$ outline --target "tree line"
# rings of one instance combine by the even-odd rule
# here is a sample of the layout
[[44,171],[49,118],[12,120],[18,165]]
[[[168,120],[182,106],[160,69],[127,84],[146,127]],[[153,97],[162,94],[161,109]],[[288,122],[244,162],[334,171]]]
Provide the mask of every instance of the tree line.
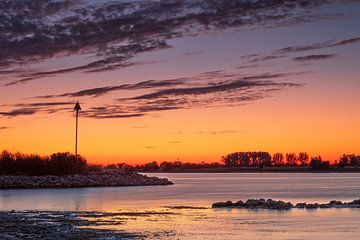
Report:
[[113,164],[105,166],[88,164],[85,158],[66,152],[62,153],[55,153],[48,156],[42,156],[34,154],[11,153],[7,151],[3,151],[0,155],[0,175],[59,175],[86,174],[90,171],[102,171],[105,169],[120,169],[131,172],[135,171],[142,172],[155,172],[188,171],[208,169],[241,168],[257,168],[261,169],[266,167],[278,169],[290,167],[295,168],[299,167],[308,168],[316,171],[321,170],[360,167],[360,156],[353,154],[345,154],[340,157],[338,161],[331,163],[322,159],[321,156],[311,157],[305,152],[284,154],[279,152],[272,155],[270,153],[262,151],[252,152],[236,152],[228,154],[222,157],[220,162],[206,163],[208,162],[192,163],[177,161],[164,161],[160,163],[154,161],[147,163],[133,166],[125,163]]
[[77,157],[73,154],[67,153],[69,152],[51,154],[50,156],[43,156],[37,155],[17,153],[11,153],[7,151],[3,151],[0,155],[0,175],[28,175],[32,176],[49,175],[63,175],[82,174],[86,174],[88,171],[88,165],[86,160],[82,157],[78,155]]
[[321,156],[309,157],[309,154],[307,152],[293,153],[276,153],[271,156],[269,152],[235,152],[226,155],[222,157],[222,161],[225,167],[310,167],[315,170],[328,169],[332,166],[337,168],[352,167],[356,167],[360,166],[360,156],[356,156],[355,154],[348,155],[344,154],[340,159],[332,164],[328,161],[324,161]]
[[301,152],[297,155],[296,153],[286,153],[285,155],[282,153],[276,153],[271,156],[271,154],[267,152],[263,152],[236,152],[228,154],[222,157],[222,161],[226,167],[269,167],[274,166],[278,167],[283,166],[307,166],[309,163],[309,155],[305,152]]
[[306,168],[314,170],[327,170],[331,168],[360,167],[360,156],[352,155],[344,155],[337,161],[333,163],[329,161],[323,160],[321,156],[310,157],[307,152],[293,153],[284,153],[279,152],[272,155],[270,153],[262,151],[252,152],[236,152],[228,154],[222,157],[221,162],[205,163],[207,162],[197,163],[189,163],[178,161],[166,161],[159,163],[155,161],[143,164],[132,166],[124,163],[108,165],[106,168],[119,168],[126,169],[130,171],[151,172],[183,171],[192,170],[208,169],[231,168],[262,168],[266,167],[279,168]]

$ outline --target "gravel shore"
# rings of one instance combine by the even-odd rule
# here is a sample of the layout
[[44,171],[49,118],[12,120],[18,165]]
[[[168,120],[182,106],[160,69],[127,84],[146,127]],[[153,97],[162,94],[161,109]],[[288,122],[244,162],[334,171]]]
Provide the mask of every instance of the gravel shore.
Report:
[[11,211],[9,212],[0,212],[0,239],[5,240],[32,240],[36,239],[47,240],[100,240],[109,239],[113,240],[136,239],[143,239],[143,237],[139,235],[127,233],[123,231],[96,229],[89,228],[99,225],[111,224],[104,221],[89,221],[80,217],[84,214],[91,214],[86,212],[47,212],[37,211],[17,212]]
[[118,186],[140,186],[163,185],[169,185],[174,183],[165,178],[151,177],[142,174],[125,172],[121,170],[108,170],[101,172],[93,172],[86,175],[49,176],[51,175],[43,176],[0,176],[0,189],[19,189],[42,188],[72,188],[95,187]]

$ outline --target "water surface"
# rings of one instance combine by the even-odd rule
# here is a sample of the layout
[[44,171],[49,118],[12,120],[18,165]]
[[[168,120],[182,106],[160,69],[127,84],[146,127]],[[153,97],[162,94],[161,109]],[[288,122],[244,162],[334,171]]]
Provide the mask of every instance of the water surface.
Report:
[[[293,202],[327,202],[334,199],[345,201],[360,198],[360,174],[354,173],[217,173],[189,173],[167,174],[149,174],[168,178],[174,182],[173,186],[119,187],[68,189],[15,190],[0,190],[0,210],[7,210],[57,210],[84,211],[129,212],[147,213],[154,212],[158,214],[145,214],[120,218],[116,216],[108,216],[107,220],[113,221],[114,225],[100,226],[112,229],[124,230],[137,233],[145,233],[144,238],[149,239],[278,239],[312,239],[316,240],[349,239],[358,239],[360,232],[358,225],[360,218],[360,209],[323,209],[313,210],[293,209],[289,211],[228,209],[210,209],[211,203],[218,201],[246,199],[251,198],[269,198],[285,200]],[[198,208],[173,208],[173,206],[189,206]]]

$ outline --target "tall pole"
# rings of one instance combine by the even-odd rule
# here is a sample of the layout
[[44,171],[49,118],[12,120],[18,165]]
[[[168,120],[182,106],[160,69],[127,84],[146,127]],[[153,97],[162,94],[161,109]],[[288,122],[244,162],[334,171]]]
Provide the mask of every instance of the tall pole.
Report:
[[76,132],[75,147],[75,155],[76,159],[78,158],[77,147],[78,143],[77,145],[78,139],[78,122],[79,112],[81,109],[79,102],[77,102],[74,108],[74,109],[76,112]]

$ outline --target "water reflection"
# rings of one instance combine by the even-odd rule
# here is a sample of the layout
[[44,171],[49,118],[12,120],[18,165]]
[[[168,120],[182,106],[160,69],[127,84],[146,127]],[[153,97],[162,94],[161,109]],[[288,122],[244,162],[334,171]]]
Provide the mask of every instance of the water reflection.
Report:
[[360,197],[360,175],[355,173],[312,174],[308,173],[216,173],[192,174],[154,174],[169,178],[176,184],[171,186],[127,187],[88,188],[74,189],[52,189],[30,190],[0,190],[0,209],[7,210],[13,209],[18,210],[36,209],[45,210],[85,210],[116,211],[122,209],[136,209],[150,207],[170,206],[174,205],[209,206],[216,201],[233,200],[253,198],[269,198],[287,200],[293,202],[327,202],[334,199],[343,200],[352,200]]

